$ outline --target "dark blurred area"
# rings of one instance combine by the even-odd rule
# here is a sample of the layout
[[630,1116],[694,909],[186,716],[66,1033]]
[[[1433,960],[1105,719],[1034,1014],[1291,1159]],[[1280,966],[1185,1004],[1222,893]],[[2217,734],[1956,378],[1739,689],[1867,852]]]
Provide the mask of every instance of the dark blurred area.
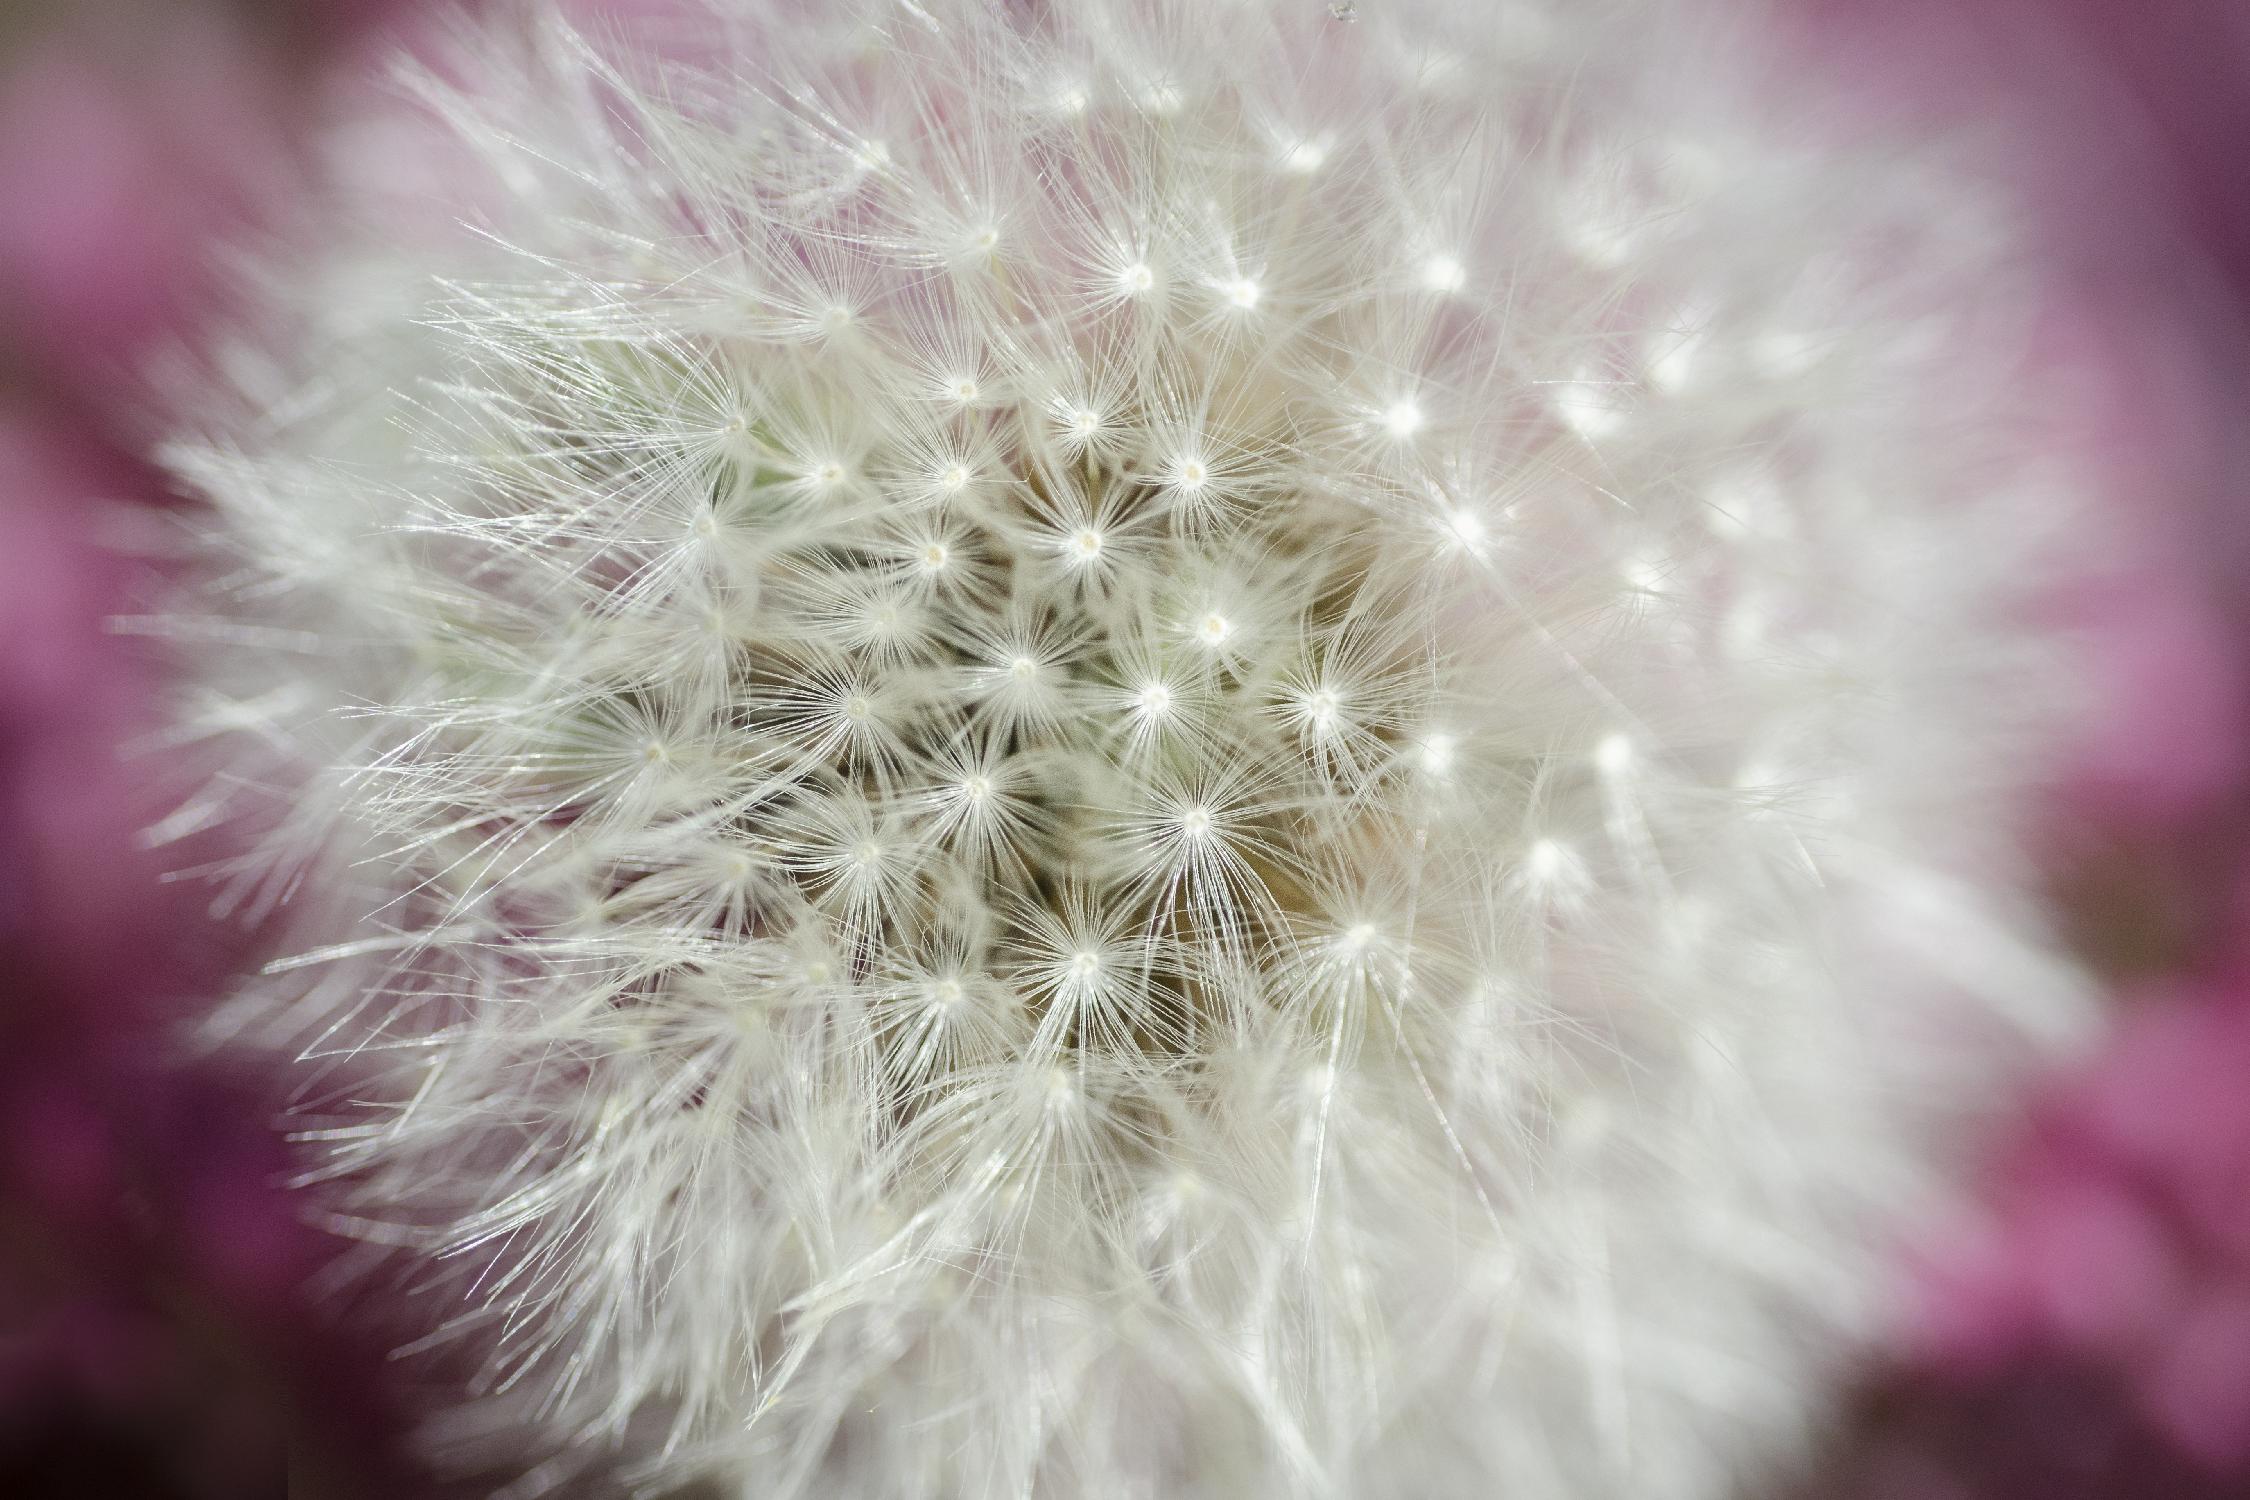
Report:
[[[320,86],[411,20],[408,0],[56,0],[0,9],[0,1496],[407,1497],[439,1493],[402,1446],[415,1401],[370,1319],[345,1332],[299,1290],[335,1252],[287,1194],[271,1084],[186,1055],[180,1032],[248,949],[205,918],[203,893],[139,835],[164,807],[149,768],[158,681],[151,661],[105,623],[134,605],[129,570],[105,551],[102,519],[118,506],[171,504],[144,464],[132,370],[220,317],[207,271],[212,245],[271,211],[316,120]],[[2091,397],[2120,493],[2169,527],[2188,582],[2179,593],[2116,601],[2116,727],[2057,814],[2055,878],[2090,960],[2116,983],[2117,1035],[2102,1054],[2048,1090],[1986,1172],[1987,1220],[1920,1268],[1922,1312],[1794,1494],[1899,1500],[2250,1496],[2250,796],[2244,780],[2250,550],[2250,5],[2231,0],[1802,0],[1802,43],[1852,106],[1912,130],[2012,111],[2044,145],[2017,166],[2083,296],[2083,327],[2113,378]]]
[[375,44],[400,9],[381,0],[62,0],[0,8],[0,1495],[172,1497],[415,1496],[431,1487],[396,1455],[405,1410],[391,1392],[383,1345],[311,1316],[298,1289],[331,1252],[287,1196],[271,1086],[186,1055],[178,1026],[221,982],[248,940],[208,921],[195,883],[166,880],[182,856],[147,849],[140,831],[163,810],[148,748],[157,688],[152,664],[105,622],[134,605],[130,571],[104,550],[104,518],[121,506],[166,506],[163,484],[134,456],[143,438],[133,368],[187,343],[215,317],[210,248],[259,216],[287,180],[323,75]]

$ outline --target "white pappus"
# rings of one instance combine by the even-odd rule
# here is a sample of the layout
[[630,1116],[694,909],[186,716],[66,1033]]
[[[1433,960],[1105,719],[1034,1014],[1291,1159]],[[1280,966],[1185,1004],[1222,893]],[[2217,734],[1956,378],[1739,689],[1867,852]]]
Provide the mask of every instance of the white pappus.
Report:
[[185,408],[167,459],[205,504],[172,628],[190,646],[180,721],[222,767],[173,826],[244,829],[219,888],[288,946],[211,1016],[210,1035],[289,1056],[309,1191],[335,1228],[396,1252],[417,1318],[482,1372],[440,1437],[524,1459],[518,1487],[709,1480],[742,1497],[1710,1497],[1791,1445],[1875,1301],[1886,1231],[1937,1200],[1947,1127],[2082,1008],[2079,980],[2042,935],[2015,829],[2077,711],[2053,599],[2096,564],[2084,506],[2043,460],[2015,361],[2027,277],[1982,189],[1933,157],[1820,139],[1765,96],[1747,19],[1657,0],[1076,0],[700,3],[587,31],[505,4],[449,31],[376,127],[339,137],[317,227],[250,273],[262,307]]

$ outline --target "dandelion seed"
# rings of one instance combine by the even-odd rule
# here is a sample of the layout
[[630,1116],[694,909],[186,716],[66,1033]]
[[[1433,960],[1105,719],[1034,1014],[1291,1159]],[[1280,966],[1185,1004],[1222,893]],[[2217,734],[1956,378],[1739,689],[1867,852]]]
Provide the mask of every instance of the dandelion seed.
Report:
[[1635,756],[1632,740],[1622,733],[1613,733],[1602,738],[1597,744],[1593,753],[1594,763],[1604,775],[1614,778],[1626,774],[1634,764]]
[[1443,295],[1448,295],[1461,291],[1466,284],[1467,276],[1466,268],[1457,257],[1447,254],[1437,254],[1423,262],[1420,273],[1420,282],[1425,289]]
[[1557,388],[1552,402],[1555,412],[1567,426],[1580,436],[1590,441],[1603,439],[1619,431],[1626,421],[1624,398],[1615,388],[1591,381],[1565,383]]
[[1490,531],[1483,517],[1467,507],[1451,509],[1443,518],[1445,529],[1465,552],[1481,556],[1489,541]]
[[1185,102],[1185,95],[1177,84],[1167,81],[1159,81],[1148,86],[1141,94],[1142,105],[1150,114],[1159,118],[1168,118],[1178,114]]

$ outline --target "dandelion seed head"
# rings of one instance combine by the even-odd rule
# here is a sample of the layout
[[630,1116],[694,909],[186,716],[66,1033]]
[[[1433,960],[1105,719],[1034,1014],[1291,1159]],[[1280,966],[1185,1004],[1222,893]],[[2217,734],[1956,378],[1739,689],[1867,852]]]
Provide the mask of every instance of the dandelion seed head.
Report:
[[[1817,1337],[1865,1326],[1882,1214],[1939,1179],[1927,1141],[2076,1004],[2076,981],[2043,938],[2009,830],[2071,720],[2052,624],[2077,572],[2052,469],[2008,450],[2016,361],[1978,351],[2003,254],[1949,229],[1971,183],[1774,132],[1703,6],[1423,0],[1343,9],[1264,1],[811,7],[691,0],[661,57],[506,5],[467,23],[399,126],[460,172],[442,227],[400,234],[372,164],[335,166],[336,244],[273,254],[254,287],[275,303],[185,406],[167,461],[201,498],[179,730],[218,758],[209,818],[252,829],[223,897],[302,952],[240,986],[213,1029],[293,1060],[322,1211],[415,1255],[432,1337],[481,1372],[457,1421],[635,1487],[715,1483],[760,1496],[1600,1496],[1706,1500],[1811,1398]],[[1673,170],[1649,142],[1724,139],[1724,170]]]

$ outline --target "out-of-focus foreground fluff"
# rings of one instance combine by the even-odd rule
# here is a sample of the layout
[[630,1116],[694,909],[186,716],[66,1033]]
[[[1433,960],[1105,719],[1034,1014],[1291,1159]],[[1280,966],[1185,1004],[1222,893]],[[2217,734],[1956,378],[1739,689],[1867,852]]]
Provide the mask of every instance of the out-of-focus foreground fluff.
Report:
[[[1971,174],[1799,130],[1755,56],[1753,19],[1663,3],[909,3],[843,9],[715,0],[636,28],[589,31],[507,7],[433,45],[404,105],[341,144],[318,253],[293,240],[252,271],[265,311],[185,394],[170,463],[207,502],[168,624],[195,665],[178,722],[215,771],[163,832],[234,825],[250,852],[216,870],[230,907],[279,933],[283,956],[211,1016],[213,1040],[296,1055],[296,1127],[326,1220],[399,1269],[429,1334],[483,1372],[438,1440],[539,1459],[526,1491],[614,1461],[628,1480],[783,1496],[1707,1496],[1790,1447],[1839,1351],[1873,1312],[1888,1232],[1942,1200],[1944,1132],[2081,1011],[2081,984],[2042,934],[2015,825],[2074,732],[2069,602],[2112,550],[2046,446],[2022,353],[2036,282]],[[444,207],[401,219],[402,176]]]

